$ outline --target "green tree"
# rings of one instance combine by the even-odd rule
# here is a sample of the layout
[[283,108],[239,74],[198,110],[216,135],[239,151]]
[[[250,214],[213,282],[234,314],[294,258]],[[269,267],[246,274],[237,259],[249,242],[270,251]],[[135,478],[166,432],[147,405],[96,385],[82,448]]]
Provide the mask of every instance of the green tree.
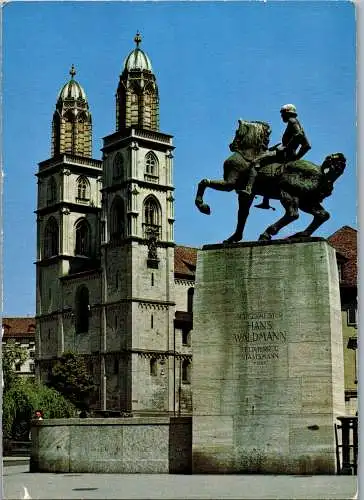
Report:
[[87,367],[84,357],[82,355],[71,352],[65,352],[57,361],[53,366],[51,376],[49,380],[48,385],[54,388],[72,402],[77,408],[84,409],[88,408],[89,399],[95,388],[92,377],[89,373]]
[[75,406],[54,389],[46,386],[29,377],[17,377],[10,388],[3,394],[3,414],[2,418],[3,430],[3,436],[8,439],[27,439],[29,434],[31,420],[36,410],[41,409],[45,418],[65,418],[77,416],[77,410]]
[[18,363],[23,364],[28,358],[28,354],[27,349],[16,344],[15,340],[9,340],[2,347],[2,364],[4,387],[4,393],[9,390],[18,377],[15,372],[15,364]]

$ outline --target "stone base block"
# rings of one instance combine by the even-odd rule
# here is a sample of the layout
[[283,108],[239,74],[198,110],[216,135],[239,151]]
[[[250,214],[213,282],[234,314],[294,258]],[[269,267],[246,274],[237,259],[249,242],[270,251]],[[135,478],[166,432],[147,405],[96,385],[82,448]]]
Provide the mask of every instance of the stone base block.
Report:
[[112,473],[141,473],[145,474],[158,473],[186,474],[191,472],[191,417],[164,417],[155,417],[71,419],[52,419],[34,422],[32,429],[32,446],[30,464],[30,471],[35,472]]
[[227,246],[215,245],[207,246],[198,254],[194,311],[192,388],[193,392],[193,424],[192,455],[193,473],[234,473],[333,474],[336,469],[336,455],[334,429],[335,418],[344,412],[343,344],[342,336],[339,285],[335,251],[325,240],[316,238],[304,242],[284,241]]

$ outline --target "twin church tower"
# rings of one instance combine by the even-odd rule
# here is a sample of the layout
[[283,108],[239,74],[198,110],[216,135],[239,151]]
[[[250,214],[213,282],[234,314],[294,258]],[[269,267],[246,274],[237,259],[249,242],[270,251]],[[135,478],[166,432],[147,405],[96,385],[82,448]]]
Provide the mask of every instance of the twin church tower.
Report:
[[141,38],[137,32],[134,50],[126,57],[116,92],[116,130],[103,139],[102,160],[92,158],[92,117],[84,88],[75,80],[76,72],[72,65],[70,79],[59,92],[52,122],[51,158],[39,163],[37,217],[37,311],[37,370],[42,380],[46,381],[56,360],[65,352],[70,351],[84,355],[96,386],[90,405],[96,409],[128,411],[191,412],[190,372],[191,368],[192,302],[196,250],[175,245],[173,232],[174,218],[173,153],[172,136],[160,132],[158,87],[149,56],[140,48]]

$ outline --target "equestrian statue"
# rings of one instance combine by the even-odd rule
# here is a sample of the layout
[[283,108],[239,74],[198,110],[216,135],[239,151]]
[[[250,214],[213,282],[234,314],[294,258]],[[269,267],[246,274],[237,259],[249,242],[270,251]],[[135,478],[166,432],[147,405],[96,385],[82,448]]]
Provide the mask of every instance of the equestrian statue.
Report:
[[269,240],[283,228],[299,218],[299,209],[314,216],[313,219],[306,229],[291,236],[290,238],[309,238],[331,215],[320,205],[324,199],[332,194],[334,182],[344,171],[347,162],[342,152],[328,155],[320,167],[302,158],[311,148],[302,126],[298,120],[296,108],[293,104],[286,104],[280,110],[282,119],[287,125],[281,143],[269,148],[271,129],[268,123],[260,121],[244,121],[239,118],[235,138],[229,147],[233,154],[224,161],[224,180],[214,180],[204,179],[199,183],[195,202],[198,209],[203,213],[209,215],[211,211],[203,199],[206,188],[229,192],[235,190],[238,195],[239,205],[236,231],[224,243],[238,242],[242,239],[244,229],[251,205],[256,195],[263,195],[263,202],[255,207],[266,209],[270,209],[269,199],[276,199],[280,201],[285,210],[284,215],[260,235],[259,240]]

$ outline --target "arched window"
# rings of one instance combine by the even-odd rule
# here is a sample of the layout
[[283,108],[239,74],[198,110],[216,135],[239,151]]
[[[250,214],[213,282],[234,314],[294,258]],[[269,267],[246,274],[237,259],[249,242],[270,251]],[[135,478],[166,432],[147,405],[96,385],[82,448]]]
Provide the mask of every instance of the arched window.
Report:
[[193,304],[194,288],[192,287],[188,289],[187,296],[187,311],[191,313],[193,312]]
[[[138,93],[139,91],[136,85],[131,87],[130,87],[127,92],[127,103],[129,100],[130,104],[130,107],[128,115],[127,121],[129,125],[133,123],[138,124],[139,122],[140,106]],[[122,106],[120,101],[119,100],[120,106]],[[120,111],[122,113],[121,108]]]
[[89,224],[85,219],[81,219],[76,223],[75,230],[75,241],[76,239],[75,248],[75,254],[78,255],[89,256],[90,254],[91,233]]
[[59,250],[59,235],[58,224],[54,217],[50,217],[47,222],[44,233],[44,257],[47,258],[58,254]]
[[84,123],[88,121],[88,117],[87,113],[83,112],[77,115],[77,121],[80,123]]
[[54,177],[53,176],[48,180],[47,187],[47,204],[53,203],[56,201],[57,195],[57,184]]
[[189,360],[185,359],[182,363],[182,383],[187,384],[189,384],[191,381],[191,363]]
[[153,196],[149,196],[144,203],[143,216],[144,220],[143,221],[145,237],[149,237],[152,232],[157,238],[160,236],[161,216],[161,211],[159,203]]
[[145,159],[145,176],[146,180],[153,181],[155,181],[158,177],[158,160],[156,156],[153,152],[152,153],[151,151],[146,154]]
[[149,92],[150,91],[146,91],[144,95],[144,103],[143,118],[144,128],[151,128],[151,96]]
[[90,186],[89,182],[87,178],[83,176],[82,176],[77,179],[77,200],[86,201],[90,200]]
[[157,376],[158,370],[158,362],[156,358],[151,358],[150,361],[150,375],[154,377],[155,376]]
[[191,344],[191,330],[187,328],[186,328],[182,330],[182,345],[186,346],[190,346]]
[[113,369],[113,373],[114,375],[118,375],[119,373],[119,359],[116,355],[113,359],[113,365],[114,363]]
[[89,328],[89,311],[90,307],[89,302],[89,292],[87,287],[83,285],[77,288],[75,300],[76,322],[76,333],[84,333],[88,332]]
[[100,221],[100,231],[101,241],[104,242],[105,242],[106,236],[106,225],[105,221]]
[[65,114],[64,116],[67,121],[72,123],[75,122],[76,122],[76,116],[74,109],[69,109]]
[[120,180],[123,178],[124,174],[124,161],[123,156],[119,151],[115,156],[113,163],[113,179],[116,180]]
[[125,236],[125,216],[124,203],[122,199],[118,196],[116,196],[113,201],[110,211],[110,240],[117,241],[121,239]]

